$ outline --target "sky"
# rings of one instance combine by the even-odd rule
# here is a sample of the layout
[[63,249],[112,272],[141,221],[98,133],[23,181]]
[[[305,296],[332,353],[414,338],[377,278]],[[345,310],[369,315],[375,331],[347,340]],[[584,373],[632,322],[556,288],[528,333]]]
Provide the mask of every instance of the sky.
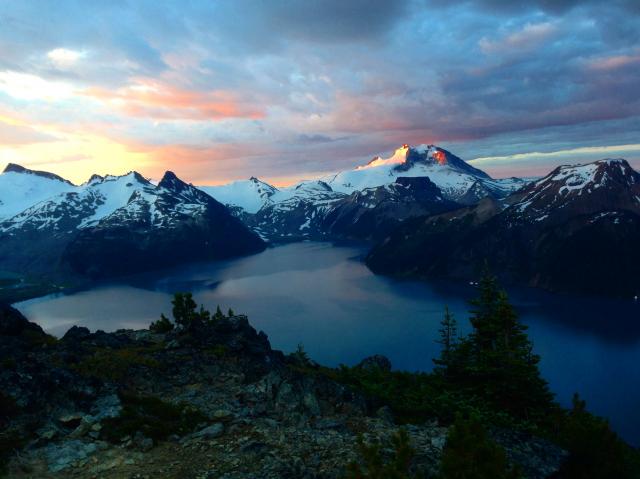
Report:
[[640,0],[488,0],[466,1],[444,0],[199,0],[161,1],[92,0],[72,1],[0,0],[0,167],[9,162],[56,173],[78,183],[93,174],[120,174],[133,170],[156,179],[167,169],[196,184],[218,184],[254,176],[281,185],[362,164],[376,155],[388,155],[401,144],[438,144],[496,177],[542,175],[560,164],[585,162],[607,157],[624,157],[640,168]]

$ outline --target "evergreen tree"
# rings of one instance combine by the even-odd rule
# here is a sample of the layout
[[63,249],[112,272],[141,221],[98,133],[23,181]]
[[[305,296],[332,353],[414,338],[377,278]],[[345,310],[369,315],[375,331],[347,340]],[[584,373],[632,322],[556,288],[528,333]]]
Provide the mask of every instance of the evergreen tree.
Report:
[[626,445],[611,429],[607,421],[591,414],[586,409],[586,403],[575,393],[573,399],[573,406],[560,425],[559,438],[560,444],[571,453],[560,470],[560,477],[573,478],[605,479],[609,478],[626,479],[636,479],[640,477],[640,452]]
[[230,318],[235,316],[235,315],[234,311],[230,308],[228,310],[227,317],[229,317]]
[[299,343],[297,347],[296,351],[292,352],[290,356],[301,366],[308,366],[311,364],[311,360],[306,352],[302,343]]
[[175,323],[185,329],[190,329],[197,325],[201,325],[209,323],[211,320],[211,313],[201,305],[199,310],[197,309],[197,305],[193,298],[191,293],[175,293],[172,302],[173,308],[172,312]]
[[209,311],[204,309],[203,305],[201,305],[200,308],[198,315],[199,316],[199,320],[203,322],[204,323],[209,323],[211,320],[211,315]]
[[225,317],[221,310],[220,306],[218,305],[216,309],[216,311],[213,317],[213,321],[220,321],[224,319],[225,319]]
[[150,330],[155,333],[166,333],[173,330],[174,326],[168,318],[163,314],[161,314],[161,318],[158,320],[151,323],[149,327]]
[[196,310],[197,306],[193,298],[191,293],[175,293],[172,303],[173,307],[172,312],[175,323],[185,328],[189,328],[199,317],[199,316]]
[[552,405],[552,396],[545,381],[540,376],[538,365],[540,358],[532,352],[533,346],[526,333],[527,327],[521,323],[505,292],[498,287],[495,277],[486,271],[479,282],[479,296],[471,302],[474,307],[470,320],[473,330],[466,344],[471,356],[465,360],[465,373],[478,393],[490,401],[494,407],[525,419],[533,419],[532,415],[543,415]]
[[445,306],[445,313],[439,330],[440,338],[437,342],[442,345],[441,357],[432,361],[440,368],[437,369],[447,376],[452,373],[455,352],[457,345],[458,338],[457,327],[457,322],[447,306]]

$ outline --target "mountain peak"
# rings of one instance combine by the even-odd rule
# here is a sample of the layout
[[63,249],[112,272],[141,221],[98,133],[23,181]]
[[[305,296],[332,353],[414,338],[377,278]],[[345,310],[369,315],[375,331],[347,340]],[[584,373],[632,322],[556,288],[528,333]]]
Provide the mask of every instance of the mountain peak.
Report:
[[9,163],[2,172],[5,173],[13,173],[28,174],[50,179],[63,182],[72,185],[69,181],[55,174],[43,171],[33,170],[29,169],[17,164]]
[[629,210],[640,214],[640,174],[631,167],[625,159],[604,159],[585,164],[571,165],[563,165],[554,169],[551,173],[526,187],[518,196],[518,200],[511,208],[516,216],[522,216],[524,212],[528,218],[540,221],[547,218],[564,219],[572,214],[592,214],[604,211]]
[[158,187],[172,188],[186,186],[186,183],[179,179],[174,172],[170,171],[166,171],[158,185]]

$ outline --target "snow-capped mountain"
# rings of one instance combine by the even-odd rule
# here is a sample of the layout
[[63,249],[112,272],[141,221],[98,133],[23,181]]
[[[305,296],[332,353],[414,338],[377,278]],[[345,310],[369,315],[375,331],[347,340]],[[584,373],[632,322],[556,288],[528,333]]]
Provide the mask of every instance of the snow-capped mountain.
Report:
[[[264,247],[263,242],[236,218],[221,204],[202,191],[181,181],[168,171],[157,186],[135,172],[120,176],[93,176],[87,183],[77,186],[57,177],[12,166],[10,170],[0,175],[0,184],[6,182],[10,187],[3,192],[13,210],[26,207],[18,213],[0,220],[0,240],[4,246],[0,252],[0,269],[23,272],[47,272],[71,268],[75,272],[95,276],[104,276],[163,266],[190,259],[209,259],[256,252]],[[34,191],[38,193],[30,198],[26,191]],[[46,190],[53,196],[46,197]]]
[[60,177],[50,173],[28,170],[18,165],[9,164],[0,176],[0,221],[18,214],[29,207],[56,194],[68,191],[73,191],[74,185]]
[[407,221],[376,246],[369,255],[367,262],[374,271],[401,275],[438,276],[473,279],[485,263],[505,281],[521,282],[546,289],[626,296],[640,294],[640,282],[637,272],[640,265],[640,175],[623,160],[602,160],[583,165],[559,167],[548,175],[501,202],[488,198],[474,206],[438,215]]
[[[372,191],[377,188],[388,187],[396,188],[398,178],[428,178],[445,200],[466,205],[475,204],[483,198],[488,197],[502,199],[530,182],[526,179],[511,178],[505,179],[493,179],[484,172],[470,165],[448,151],[433,145],[422,145],[414,147],[404,145],[388,158],[375,157],[368,164],[310,181],[305,181],[289,187],[279,189],[255,178],[226,185],[200,188],[231,208],[233,213],[265,238],[274,240],[333,235],[335,231],[327,230],[326,217],[332,214],[334,208],[346,208],[342,201],[350,195]],[[401,200],[391,195],[384,200],[386,204]],[[401,209],[406,210],[406,201]],[[370,217],[374,212],[370,212],[365,216]],[[427,185],[424,181],[416,185]]]
[[493,179],[484,172],[470,165],[448,151],[433,145],[421,145],[414,147],[403,145],[390,158],[384,159],[377,157],[364,166],[325,177],[322,179],[336,191],[347,193],[393,183],[397,177],[428,177],[442,192],[446,199],[466,204],[475,203],[485,196],[504,197],[527,183],[513,178],[501,180]]
[[259,180],[253,176],[249,180],[242,180],[219,186],[201,186],[199,188],[220,202],[230,207],[239,208],[247,213],[253,214],[258,212],[262,207],[273,203],[272,197],[280,191],[275,187]]
[[511,215],[526,221],[543,221],[547,219],[563,219],[571,215],[588,214],[596,214],[610,210],[624,209],[640,214],[640,175],[624,159],[606,159],[583,165],[561,166],[553,170],[550,174],[521,190],[518,201],[510,210]]
[[[122,176],[110,176],[102,177],[95,175],[85,184],[78,186],[66,183],[67,190],[36,202],[33,206],[28,207],[16,215],[0,220],[0,233],[5,233],[10,235],[23,234],[28,231],[38,232],[42,234],[64,234],[75,229],[80,229],[92,226],[118,209],[126,206],[133,193],[139,191],[151,191],[155,188],[149,181],[136,172],[132,172]],[[0,175],[0,180],[4,179],[6,174]],[[31,176],[23,173],[19,176]]]
[[[123,207],[117,209],[92,226],[82,228],[66,248],[62,258],[73,270],[89,277],[101,277],[117,275],[180,264],[187,261],[220,259],[258,252],[265,248],[263,241],[230,213],[226,207],[198,189],[181,181],[173,172],[166,172],[156,187],[136,189]],[[124,256],[128,261],[121,261]]]
[[294,239],[319,236],[323,233],[320,226],[325,216],[337,202],[347,195],[333,191],[331,187],[322,181],[306,181],[293,186],[281,189],[272,198],[272,203],[264,206],[255,215],[245,218],[245,222],[263,237],[270,239]]

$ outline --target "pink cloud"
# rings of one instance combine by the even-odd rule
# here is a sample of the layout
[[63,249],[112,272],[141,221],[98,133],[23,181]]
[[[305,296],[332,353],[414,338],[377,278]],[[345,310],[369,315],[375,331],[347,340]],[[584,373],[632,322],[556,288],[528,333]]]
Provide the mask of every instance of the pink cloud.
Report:
[[122,111],[129,116],[168,119],[219,120],[229,118],[239,118],[256,119],[264,117],[264,111],[234,92],[222,90],[214,90],[206,92],[191,91],[154,81],[144,79],[126,87],[115,90],[94,87],[83,90],[82,94],[95,98]]
[[638,64],[640,65],[640,55],[618,55],[616,56],[602,57],[589,62],[588,67],[589,69],[597,71],[609,71],[614,70],[631,65]]

